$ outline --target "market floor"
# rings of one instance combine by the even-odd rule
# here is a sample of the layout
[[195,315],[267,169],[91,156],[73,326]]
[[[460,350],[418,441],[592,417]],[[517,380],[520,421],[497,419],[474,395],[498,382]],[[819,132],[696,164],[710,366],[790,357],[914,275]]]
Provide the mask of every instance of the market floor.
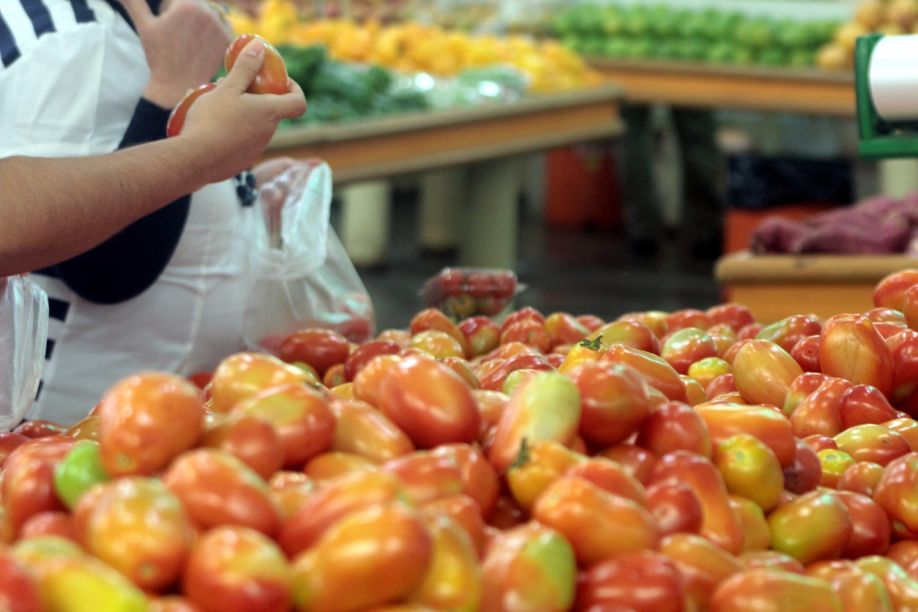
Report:
[[[702,308],[721,302],[719,288],[713,277],[713,262],[692,260],[674,239],[667,240],[657,257],[643,258],[632,255],[622,233],[550,228],[541,219],[522,213],[517,275],[528,288],[517,296],[517,306],[530,305],[544,312],[565,311],[575,314],[595,314],[609,320],[627,311],[656,309],[665,310],[693,307]],[[417,204],[412,195],[402,193],[394,201],[388,260],[383,265],[358,269],[374,303],[379,329],[406,326],[413,314],[424,307],[418,292],[425,280],[445,266],[458,265],[455,254],[432,255],[423,252],[417,238]]]

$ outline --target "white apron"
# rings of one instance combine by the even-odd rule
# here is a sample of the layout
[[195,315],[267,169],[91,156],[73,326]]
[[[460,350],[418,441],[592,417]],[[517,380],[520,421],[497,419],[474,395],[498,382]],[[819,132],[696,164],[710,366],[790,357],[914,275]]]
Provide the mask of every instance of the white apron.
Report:
[[140,296],[116,305],[94,304],[80,298],[57,279],[34,275],[51,297],[66,301],[70,305],[64,323],[51,319],[48,337],[55,341],[50,358],[46,363],[41,392],[28,418],[73,423],[86,415],[106,390],[123,377],[144,370],[160,370],[184,375],[213,368],[221,359],[242,348],[242,323],[246,297],[251,288],[244,272],[247,242],[247,221],[252,210],[242,207],[232,180],[205,187],[193,195],[185,228],[170,262],[158,280]]

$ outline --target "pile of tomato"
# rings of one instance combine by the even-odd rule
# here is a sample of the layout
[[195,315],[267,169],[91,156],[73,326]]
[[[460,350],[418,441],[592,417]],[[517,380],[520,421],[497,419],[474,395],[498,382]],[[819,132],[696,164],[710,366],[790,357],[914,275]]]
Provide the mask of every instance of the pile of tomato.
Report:
[[286,338],[279,358],[250,352],[229,356],[212,374],[189,380],[169,374],[140,373],[114,385],[84,420],[69,428],[37,421],[0,436],[0,610],[22,611],[156,611],[415,610],[855,611],[918,610],[918,419],[918,269],[891,274],[876,287],[874,310],[828,318],[799,314],[763,327],[741,304],[725,304],[706,310],[629,313],[613,321],[521,308],[500,323],[478,316],[457,324],[435,309],[420,311],[405,330],[388,330],[359,347],[332,331],[307,329]]

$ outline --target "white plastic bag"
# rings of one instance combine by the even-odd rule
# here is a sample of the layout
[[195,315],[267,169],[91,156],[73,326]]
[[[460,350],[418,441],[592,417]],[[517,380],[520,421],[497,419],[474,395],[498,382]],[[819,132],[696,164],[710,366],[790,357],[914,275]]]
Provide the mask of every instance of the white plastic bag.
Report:
[[48,330],[48,302],[46,293],[27,276],[14,276],[5,278],[0,277],[0,431],[8,431],[20,423],[34,400],[41,376]]
[[258,219],[254,220],[255,230],[250,252],[248,271],[253,276],[254,286],[246,307],[243,330],[243,339],[248,349],[277,353],[284,338],[296,330],[308,327],[320,327],[338,331],[354,342],[363,342],[374,334],[374,317],[371,299],[329,222],[329,213],[332,196],[331,169],[323,162],[306,162],[295,165],[260,190]]

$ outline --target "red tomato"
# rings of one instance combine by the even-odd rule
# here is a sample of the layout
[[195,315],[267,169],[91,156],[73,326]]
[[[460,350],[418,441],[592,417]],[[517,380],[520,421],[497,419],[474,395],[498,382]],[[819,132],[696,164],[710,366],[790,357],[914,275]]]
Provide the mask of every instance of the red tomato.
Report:
[[692,327],[688,327],[673,332],[666,338],[659,354],[680,374],[686,374],[693,363],[709,357],[717,357],[719,353],[713,339],[703,330]]
[[522,369],[542,371],[550,371],[555,370],[546,356],[532,354],[522,354],[512,356],[504,360],[493,360],[489,362],[477,373],[481,387],[486,390],[501,391],[508,376],[515,371]]
[[29,440],[27,437],[20,434],[9,432],[2,432],[0,435],[0,468],[2,468],[6,459],[12,452],[14,450]]
[[432,455],[449,457],[455,462],[459,470],[463,485],[463,493],[477,502],[482,516],[488,517],[494,509],[499,494],[500,488],[497,472],[489,462],[479,447],[462,444],[441,445],[432,451]]
[[821,333],[819,360],[823,373],[847,379],[853,383],[872,385],[885,395],[891,394],[895,370],[892,354],[870,320],[862,315],[836,315],[826,322]]
[[805,372],[820,372],[819,359],[819,349],[820,335],[814,335],[802,338],[791,348],[790,353]]
[[351,453],[376,463],[380,463],[411,452],[415,449],[410,439],[384,414],[367,403],[357,400],[339,400],[331,403],[331,409],[336,421],[336,425],[331,450],[340,452]]
[[913,329],[918,329],[918,289],[914,289],[918,284],[916,284],[906,290],[904,296],[902,310],[906,322],[909,328]]
[[595,565],[585,572],[578,585],[576,610],[605,610],[614,609],[638,612],[681,612],[686,606],[686,597],[683,578],[671,560],[657,552],[641,551],[622,555]]
[[469,345],[465,335],[457,325],[439,310],[432,308],[428,308],[416,314],[412,319],[410,323],[410,332],[413,336],[425,331],[438,331],[446,333],[458,342],[462,348],[463,352],[466,356],[470,356],[471,354]]
[[791,423],[783,413],[764,406],[760,406],[726,403],[722,404],[708,403],[693,407],[705,423],[708,431],[715,446],[735,434],[744,433],[752,435],[771,449],[783,468],[791,464],[795,455],[795,440]]
[[905,298],[905,292],[912,286],[918,283],[918,270],[912,269],[905,269],[890,274],[885,277],[876,285],[873,296],[874,305],[880,308],[890,308],[902,312]]
[[702,507],[703,521],[700,534],[730,552],[739,553],[742,547],[743,529],[738,516],[731,506],[728,492],[719,471],[708,459],[696,454],[680,450],[668,454],[660,458],[654,469],[652,483],[675,481],[683,483],[690,487],[696,495]]
[[381,466],[382,470],[396,476],[404,485],[411,499],[416,503],[420,504],[440,498],[463,493],[463,482],[457,462],[451,456],[437,455],[427,451],[419,451],[389,461]]
[[884,474],[876,488],[874,500],[884,508],[893,522],[901,522],[910,532],[918,532],[918,453],[913,452],[894,460],[887,466]]
[[195,543],[188,560],[184,575],[183,586],[185,595],[205,612],[250,612],[254,610],[269,612],[283,612],[290,609],[292,574],[289,564],[276,544],[259,532],[240,526],[222,526],[207,532]]
[[620,344],[657,354],[660,348],[659,340],[652,329],[642,321],[627,319],[621,319],[616,321],[605,324],[590,334],[588,340],[599,340],[602,347],[610,347],[616,344]]
[[706,394],[710,398],[714,398],[723,394],[737,392],[734,376],[731,372],[726,374],[722,374],[716,377],[709,383],[705,389]]
[[856,561],[856,566],[881,580],[884,584],[891,600],[893,609],[899,611],[913,610],[918,608],[918,581],[912,579],[904,569],[890,559],[878,556],[867,556]]
[[222,418],[217,418],[213,424],[208,427],[201,442],[201,446],[223,450],[239,458],[264,479],[270,478],[273,473],[281,469],[284,462],[284,448],[276,431],[270,422],[259,417],[236,413]]
[[353,381],[357,374],[370,360],[379,355],[396,355],[401,352],[401,348],[397,343],[390,341],[383,341],[376,340],[367,343],[361,346],[349,355],[345,363],[345,377],[347,381]]
[[62,437],[40,438],[23,444],[9,455],[4,463],[0,485],[0,502],[5,513],[7,533],[0,532],[0,541],[8,541],[18,534],[21,528],[31,516],[47,511],[65,510],[56,494],[54,483],[54,468],[65,457],[72,447],[74,440]]
[[431,359],[412,356],[404,358],[385,380],[380,390],[379,408],[421,448],[430,448],[442,444],[474,441],[478,435],[480,424],[480,415],[472,392],[464,380],[447,367]]
[[856,384],[850,387],[844,394],[839,411],[844,429],[850,428],[858,425],[883,423],[897,418],[897,414],[884,395],[875,388],[869,385]]
[[558,479],[548,486],[536,502],[531,515],[542,524],[557,530],[569,540],[580,563],[589,566],[614,556],[656,547],[659,541],[659,534],[652,516],[643,508],[631,500],[608,493],[590,482],[576,477],[566,476]]
[[765,612],[836,612],[841,609],[841,601],[828,582],[823,580],[799,575],[787,572],[777,572],[766,569],[750,569],[737,573],[718,586],[711,599],[710,612],[731,612],[739,610],[755,610]]
[[227,524],[250,527],[269,535],[276,533],[280,525],[279,511],[271,499],[267,484],[256,473],[234,456],[223,451],[212,449],[197,449],[183,454],[174,461],[163,477],[163,481],[182,502],[191,519],[204,528],[209,528]]
[[486,543],[485,524],[479,505],[471,498],[463,493],[433,500],[422,505],[420,509],[426,517],[438,516],[444,516],[450,519],[467,534],[476,552],[479,556],[484,553]]
[[356,471],[376,471],[377,465],[365,458],[354,454],[331,451],[322,454],[312,459],[304,468],[304,474],[316,482],[326,481]]
[[901,566],[914,578],[915,574],[915,568],[918,567],[918,541],[914,540],[903,540],[891,545],[884,555]]
[[581,315],[576,317],[577,321],[591,332],[595,331],[605,324],[605,321],[597,316],[593,315]]
[[470,349],[470,356],[475,357],[484,355],[497,348],[500,343],[500,327],[490,318],[483,316],[476,316],[464,320],[459,326],[460,331],[462,332],[467,342]]
[[139,587],[149,590],[158,590],[171,585],[180,575],[195,534],[181,502],[157,479],[137,477],[125,477],[97,485],[91,496],[83,496],[74,511],[80,538],[89,552],[121,572]]
[[22,527],[20,534],[22,540],[31,538],[47,536],[55,536],[79,542],[74,521],[69,513],[61,511],[47,511],[32,516]]
[[881,425],[858,425],[846,430],[835,437],[839,449],[848,453],[857,462],[866,461],[875,463],[885,466],[898,457],[911,452],[911,447],[899,433]]
[[822,328],[822,322],[813,315],[793,315],[765,327],[757,334],[756,338],[774,342],[786,351],[790,352],[795,345],[803,338],[819,334]]
[[34,439],[64,434],[68,430],[64,426],[54,422],[46,420],[29,420],[16,427],[13,433],[21,435],[27,438]]
[[834,437],[844,429],[841,413],[841,407],[844,401],[845,394],[851,386],[849,382],[839,378],[831,378],[826,380],[814,391],[808,395],[793,409],[790,418],[794,433],[798,437],[803,438],[816,434],[829,437]]
[[861,461],[847,468],[838,481],[837,488],[840,491],[849,491],[862,494],[872,498],[885,470],[884,467],[876,463]]
[[776,551],[768,550],[757,550],[743,553],[740,558],[744,569],[767,568],[778,569],[802,575],[806,573],[804,566],[798,561],[790,556]]
[[680,532],[689,533],[697,533],[702,525],[702,508],[697,496],[691,488],[684,484],[674,481],[657,483],[647,489],[647,507],[653,516],[662,536]]
[[789,389],[794,381],[803,371],[794,359],[778,345],[768,340],[751,340],[744,343],[736,354],[733,363],[734,380],[737,388],[747,402],[782,407]]
[[309,477],[299,472],[279,471],[274,474],[269,482],[269,493],[271,498],[280,511],[281,517],[285,521],[306,504],[313,494],[313,483]]
[[297,558],[294,565],[294,597],[300,609],[328,610],[333,609],[352,610],[365,609],[406,597],[421,585],[433,553],[433,540],[420,514],[396,503],[385,506],[374,506],[354,512],[343,518],[330,528],[314,547]]
[[852,527],[851,519],[846,506],[836,494],[821,489],[803,495],[789,503],[780,506],[768,517],[772,535],[772,548],[790,555],[805,565],[817,561],[838,558],[851,537]]
[[660,544],[660,552],[674,563],[685,581],[686,592],[694,606],[686,609],[707,609],[712,595],[719,584],[743,568],[736,557],[705,538],[694,534],[678,533],[665,537]]
[[600,455],[618,463],[624,467],[627,472],[633,476],[640,482],[645,485],[649,483],[657,458],[655,454],[639,446],[631,444],[619,444],[603,451]]
[[202,612],[202,609],[186,598],[178,596],[166,596],[150,600],[149,612]]
[[544,323],[544,328],[548,333],[550,337],[552,347],[565,344],[573,344],[579,342],[590,333],[588,329],[578,322],[572,314],[559,312],[553,313],[547,317]]
[[231,71],[239,55],[252,40],[259,40],[265,47],[264,62],[258,74],[247,91],[256,94],[284,94],[289,91],[287,70],[283,58],[273,46],[261,37],[253,34],[242,34],[237,37],[228,48],[225,55],[225,67],[227,72]]
[[545,318],[544,315],[532,307],[527,306],[509,314],[502,323],[501,332],[502,333],[512,325],[519,321],[531,319],[536,321],[541,324],[545,322]]
[[764,326],[757,322],[755,323],[751,323],[743,327],[737,331],[737,340],[740,341],[755,338]]
[[836,495],[847,507],[852,526],[851,536],[842,551],[842,556],[853,560],[864,556],[884,554],[890,545],[891,527],[889,518],[883,509],[869,497],[861,494],[847,491],[839,491]]
[[707,426],[697,412],[691,407],[683,402],[669,401],[657,407],[643,423],[636,441],[637,445],[651,451],[659,457],[676,450],[685,450],[710,458],[712,454],[712,445]]
[[178,136],[182,131],[187,114],[194,102],[203,95],[215,89],[216,83],[206,83],[186,94],[171,112],[167,122],[166,132],[168,137]]
[[403,357],[396,355],[378,355],[369,360],[363,368],[358,372],[353,381],[355,398],[366,402],[374,406],[378,406],[380,388],[387,377]]
[[331,448],[335,437],[335,419],[330,407],[330,401],[326,396],[310,387],[300,384],[287,384],[262,391],[239,404],[235,409],[236,413],[264,419],[274,427],[278,435],[284,455],[283,465],[288,468],[300,468],[311,458]]
[[39,612],[43,610],[38,583],[31,573],[16,560],[10,550],[0,545],[0,609],[9,612]]
[[713,322],[710,316],[704,312],[697,309],[684,309],[670,313],[666,318],[667,327],[670,334],[679,330],[692,327],[705,330],[712,326]]
[[819,484],[821,477],[821,464],[816,451],[800,439],[795,439],[795,452],[793,462],[784,468],[783,472],[784,478],[784,489],[796,494],[803,494],[816,488]]
[[726,303],[709,308],[706,312],[707,315],[713,325],[724,324],[728,325],[734,332],[738,332],[747,325],[755,323],[755,319],[752,313],[748,308],[741,304],[735,303]]
[[611,346],[601,358],[602,361],[610,361],[614,363],[622,363],[632,367],[645,376],[649,385],[659,390],[671,400],[686,401],[685,389],[678,373],[667,362],[657,355],[644,351],[617,344]]
[[590,482],[608,492],[631,500],[643,507],[647,506],[648,498],[643,485],[622,466],[616,462],[600,457],[595,457],[583,461],[579,461],[567,470],[566,475],[581,478]]
[[226,358],[216,369],[210,386],[212,397],[212,409],[217,412],[228,412],[240,402],[266,389],[285,384],[301,384],[311,376],[305,371],[266,354],[256,353],[239,353]]
[[106,471],[112,476],[134,474],[144,475],[153,474],[164,468],[177,455],[196,444],[203,431],[204,407],[200,390],[183,378],[168,374],[147,373],[129,377],[121,381],[105,394],[98,410],[100,456]]
[[332,330],[313,328],[296,331],[287,337],[281,346],[280,353],[280,358],[289,363],[304,362],[312,366],[321,377],[334,365],[344,363],[349,355],[349,342],[344,336]]
[[575,367],[568,375],[579,387],[581,402],[581,416],[579,432],[586,442],[601,447],[609,446],[622,442],[638,430],[651,412],[648,388],[643,378],[637,371],[626,365],[597,362],[586,362]]
[[545,327],[543,323],[533,319],[523,319],[509,325],[504,325],[500,338],[501,344],[512,342],[520,342],[536,349],[544,354],[550,352],[552,345],[552,339]]
[[345,516],[357,510],[378,505],[383,505],[393,502],[406,495],[405,487],[395,475],[383,472],[357,472],[328,481],[309,498],[303,506],[286,521],[278,538],[280,545],[291,558],[314,545],[331,526]]
[[871,611],[882,612],[893,609],[891,599],[887,590],[881,579],[869,573],[850,561],[825,561],[813,564],[807,568],[807,575],[825,580],[830,583],[834,591],[838,593],[844,610],[863,612]]

